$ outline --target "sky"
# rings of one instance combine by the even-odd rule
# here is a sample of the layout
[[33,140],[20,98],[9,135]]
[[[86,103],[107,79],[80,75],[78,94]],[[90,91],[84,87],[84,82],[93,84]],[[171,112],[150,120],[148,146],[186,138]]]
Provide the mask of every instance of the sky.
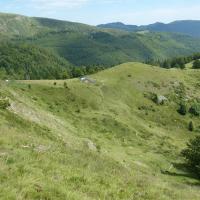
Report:
[[157,22],[161,22],[168,23],[177,20],[186,20],[191,19],[196,20],[200,20],[200,0],[0,0],[0,12],[13,13],[25,15],[30,16],[45,17],[58,19],[89,24],[94,25],[105,23],[114,22],[122,22],[127,24],[144,25],[153,23]]

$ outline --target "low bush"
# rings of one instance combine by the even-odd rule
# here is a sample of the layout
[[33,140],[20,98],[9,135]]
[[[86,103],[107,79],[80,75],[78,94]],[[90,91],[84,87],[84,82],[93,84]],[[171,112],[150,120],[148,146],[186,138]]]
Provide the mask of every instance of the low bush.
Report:
[[139,110],[144,111],[142,110],[146,111],[149,111],[156,112],[155,108],[151,105],[152,106],[141,105],[143,106],[139,106],[138,109]]
[[68,86],[66,82],[64,82],[63,86],[65,87],[63,88],[68,88]]
[[10,105],[9,101],[6,97],[5,99],[0,99],[0,109],[5,109],[9,107]]
[[200,116],[200,103],[195,103],[190,107],[189,111],[190,113],[196,116]]
[[188,126],[188,130],[192,132],[193,132],[195,128],[194,127],[194,123],[191,121],[190,121]]
[[187,162],[188,167],[194,172],[196,172],[199,176],[200,174],[200,136],[197,136],[196,138],[192,140],[187,144],[187,148],[184,150],[183,150],[181,154],[183,155]]
[[193,64],[193,69],[200,69],[200,60],[195,60]]
[[144,93],[144,97],[148,99],[153,101],[155,104],[157,100],[157,94],[150,92],[148,93]]
[[187,108],[186,104],[182,103],[180,103],[179,108],[178,110],[177,110],[179,114],[184,115],[188,114],[187,113]]

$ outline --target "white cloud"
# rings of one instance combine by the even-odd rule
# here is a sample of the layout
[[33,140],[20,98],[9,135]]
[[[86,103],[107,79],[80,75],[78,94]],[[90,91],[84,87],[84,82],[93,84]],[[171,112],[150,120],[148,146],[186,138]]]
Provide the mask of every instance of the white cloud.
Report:
[[[151,4],[156,0],[140,0],[140,4],[137,0],[11,0],[7,2],[3,0],[0,0],[0,10],[3,12],[7,12],[18,13],[30,16],[35,16],[55,18],[66,20],[76,21],[96,25],[94,24],[106,23],[110,22],[121,21],[128,24],[146,24],[153,23],[157,21],[168,22],[180,19],[200,19],[199,11],[200,9],[200,3],[192,4],[187,3],[187,4],[169,4]],[[174,0],[169,0],[170,3]],[[200,0],[193,0],[198,1]]]
[[73,7],[80,6],[88,2],[90,0],[30,0],[30,3],[33,5],[37,5],[35,6],[40,7],[43,6],[41,7],[54,8],[69,8]]
[[22,9],[28,11],[29,8],[31,12],[32,11],[40,11],[49,12],[61,9],[69,9],[82,6],[83,5],[90,1],[91,0],[14,0],[7,4],[3,3],[0,2],[1,7],[3,7],[9,9],[21,8]]

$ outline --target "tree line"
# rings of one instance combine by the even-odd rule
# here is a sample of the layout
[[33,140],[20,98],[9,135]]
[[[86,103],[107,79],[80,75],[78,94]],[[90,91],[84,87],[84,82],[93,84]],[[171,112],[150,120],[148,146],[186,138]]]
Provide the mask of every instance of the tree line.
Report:
[[193,62],[192,67],[194,69],[200,69],[200,53],[196,53],[189,56],[175,57],[175,58],[163,60],[147,59],[145,63],[148,64],[162,67],[167,69],[174,68],[185,69],[187,63]]
[[106,68],[105,66],[100,66],[95,65],[87,66],[83,66],[77,67],[70,63],[65,59],[53,52],[37,47],[33,45],[25,44],[20,44],[0,43],[0,79],[25,79],[25,80],[29,79],[33,80],[40,79],[64,79],[78,77],[83,76],[89,74],[95,73]]

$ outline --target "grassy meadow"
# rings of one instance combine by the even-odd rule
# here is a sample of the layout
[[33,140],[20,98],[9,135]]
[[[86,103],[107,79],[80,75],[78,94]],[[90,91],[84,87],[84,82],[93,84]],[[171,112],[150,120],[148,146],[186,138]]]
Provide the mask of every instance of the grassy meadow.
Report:
[[[188,68],[184,70],[174,69],[169,70],[137,63],[128,63],[88,76],[94,82],[84,82],[79,79],[61,80],[15,81],[0,81],[0,97],[9,99],[10,105],[7,109],[0,109],[0,199],[8,200],[37,199],[53,200],[80,199],[100,199],[153,200],[200,200],[199,180],[195,178],[195,175],[188,172],[183,165],[184,161],[180,155],[181,150],[185,147],[188,140],[199,134],[199,118],[190,115],[182,116],[176,111],[181,98],[187,99],[188,105],[194,98],[200,98],[199,90],[200,78],[200,71]],[[150,98],[153,93],[164,96],[169,100],[163,105],[158,105]],[[188,131],[188,124],[192,119],[196,128],[194,132]]]

